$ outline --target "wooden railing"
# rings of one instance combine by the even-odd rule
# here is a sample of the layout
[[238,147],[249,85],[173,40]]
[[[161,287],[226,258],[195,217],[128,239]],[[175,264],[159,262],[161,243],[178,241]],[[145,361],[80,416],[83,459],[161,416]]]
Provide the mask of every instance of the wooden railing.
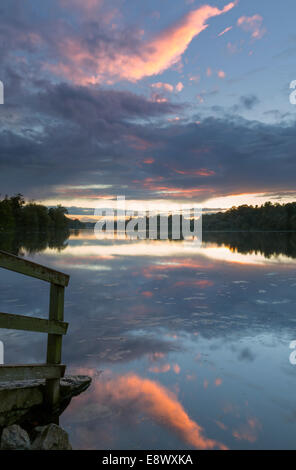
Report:
[[0,267],[42,280],[50,283],[49,319],[37,318],[6,313],[0,313],[0,328],[12,329],[46,333],[48,334],[47,347],[47,359],[45,364],[5,365],[0,365],[0,382],[7,381],[23,381],[35,379],[46,379],[46,401],[49,406],[53,407],[58,403],[60,395],[60,378],[64,376],[65,370],[65,366],[61,364],[62,342],[62,338],[67,332],[68,324],[64,322],[64,291],[69,282],[69,276],[65,274],[5,252],[0,251]]

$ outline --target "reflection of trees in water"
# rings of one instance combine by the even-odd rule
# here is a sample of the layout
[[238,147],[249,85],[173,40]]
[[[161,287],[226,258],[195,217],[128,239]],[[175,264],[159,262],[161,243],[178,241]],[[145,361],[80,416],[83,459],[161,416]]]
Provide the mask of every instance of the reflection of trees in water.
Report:
[[[220,246],[224,245],[232,251],[244,254],[259,254],[263,255],[267,258],[278,255],[284,255],[291,258],[296,258],[296,232],[214,232],[203,231],[203,242],[209,242],[214,243]],[[21,254],[22,248],[30,253],[42,252],[48,248],[53,248],[62,251],[67,247],[67,241],[70,234],[69,230],[63,231],[33,232],[32,233],[8,232],[0,232],[0,249],[15,254]],[[80,230],[71,231],[72,236],[79,236]],[[168,240],[173,240],[169,233]]]
[[278,255],[284,255],[291,258],[296,258],[296,233],[290,232],[203,232],[203,242],[210,242],[226,246],[233,251],[234,251],[244,254],[256,254],[258,253],[263,255],[267,258]]
[[42,252],[48,248],[53,248],[62,251],[67,247],[67,241],[70,232],[67,230],[62,231],[55,231],[23,233],[18,231],[6,232],[0,232],[0,250],[6,251],[17,255],[21,255],[23,249],[30,253]]

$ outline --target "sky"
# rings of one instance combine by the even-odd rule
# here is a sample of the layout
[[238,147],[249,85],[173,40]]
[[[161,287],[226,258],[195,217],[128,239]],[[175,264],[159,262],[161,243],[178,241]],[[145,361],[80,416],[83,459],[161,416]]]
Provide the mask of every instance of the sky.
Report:
[[51,205],[62,203],[74,214],[91,214],[94,207],[108,207],[114,205],[117,196],[123,196],[140,208],[148,203],[153,207],[174,208],[177,204],[198,205],[207,208],[225,208],[241,204],[260,204],[266,201],[281,202],[295,200],[296,150],[295,106],[290,101],[290,84],[296,77],[295,1],[243,0],[230,2],[219,0],[201,2],[195,0],[28,0],[0,0],[0,79],[4,85],[4,104],[0,104],[0,195],[20,192],[26,197]]

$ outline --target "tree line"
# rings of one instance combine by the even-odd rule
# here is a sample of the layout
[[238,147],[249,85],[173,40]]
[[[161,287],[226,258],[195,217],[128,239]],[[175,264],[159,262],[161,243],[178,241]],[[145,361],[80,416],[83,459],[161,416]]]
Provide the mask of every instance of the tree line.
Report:
[[[203,232],[214,231],[236,232],[241,231],[283,231],[296,232],[296,202],[282,204],[267,202],[260,206],[247,205],[235,206],[223,212],[207,214],[203,214],[202,221],[202,228]],[[169,216],[167,220],[169,239],[172,233],[172,215]],[[160,224],[161,216],[157,215],[157,236],[160,232]],[[150,221],[149,217],[144,217],[146,220],[146,227],[147,235]],[[194,220],[192,217],[190,225],[192,232],[194,228]],[[182,218],[180,218],[180,227],[182,230]],[[126,223],[129,223],[130,218]]]
[[60,205],[49,208],[41,204],[33,202],[26,202],[22,194],[17,194],[11,197],[6,196],[2,199],[0,199],[0,231],[9,231],[20,230],[23,232],[41,232],[46,233],[52,231],[67,231],[71,228],[83,228],[84,224],[78,220],[73,221],[65,216],[68,212],[66,208]]
[[220,212],[212,214],[204,214],[202,222],[204,231],[296,231],[296,202],[283,204],[267,202],[262,206],[242,205],[238,207],[234,207],[224,212]]
[[[204,214],[202,222],[203,227],[203,231],[296,231],[296,202],[283,204],[267,202],[263,206],[242,205],[238,207],[234,207],[224,212],[219,212],[212,214]],[[89,223],[85,224],[77,219],[73,220],[66,216],[68,212],[66,208],[60,205],[49,208],[41,204],[33,202],[25,202],[24,198],[21,194],[17,194],[11,197],[6,196],[0,200],[0,231],[8,231],[21,230],[23,233],[30,232],[68,231],[70,229],[76,229],[91,228],[95,224]],[[170,216],[168,222],[168,228],[170,234],[172,223],[172,216]],[[157,216],[157,233],[159,230],[161,217]],[[146,228],[148,228],[150,218],[146,218]]]

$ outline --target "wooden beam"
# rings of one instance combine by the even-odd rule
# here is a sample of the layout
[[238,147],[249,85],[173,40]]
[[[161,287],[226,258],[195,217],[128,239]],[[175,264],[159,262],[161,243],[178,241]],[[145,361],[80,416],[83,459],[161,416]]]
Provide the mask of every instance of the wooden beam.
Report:
[[13,329],[18,330],[40,332],[61,335],[65,335],[68,327],[68,323],[32,317],[5,313],[0,313],[0,328]]
[[69,282],[69,275],[60,272],[30,261],[24,259],[6,252],[0,250],[0,267],[26,275],[37,278],[41,280],[56,284],[62,286],[67,286]]
[[[62,322],[64,318],[64,287],[51,283],[50,293],[49,320]],[[62,346],[62,335],[50,334],[48,335],[47,352],[47,363],[54,364],[61,364]],[[47,404],[53,408],[59,400],[60,396],[60,384],[59,380],[55,379],[53,380],[47,380],[46,385]]]
[[27,364],[25,365],[0,365],[0,382],[13,381],[22,381],[40,379],[59,379],[64,376],[65,370],[65,365],[39,364]]

